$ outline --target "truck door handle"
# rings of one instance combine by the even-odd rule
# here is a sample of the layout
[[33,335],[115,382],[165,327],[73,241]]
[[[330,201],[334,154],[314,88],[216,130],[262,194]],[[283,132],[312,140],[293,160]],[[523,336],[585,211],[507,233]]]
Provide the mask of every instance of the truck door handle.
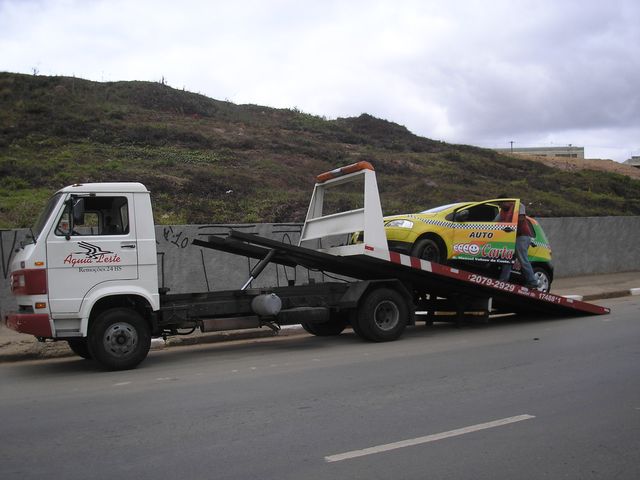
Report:
[[125,248],[134,249],[136,248],[136,244],[134,243],[121,243],[121,248]]
[[514,230],[515,229],[509,226],[508,226],[503,229],[503,231],[510,233],[508,232],[513,232]]

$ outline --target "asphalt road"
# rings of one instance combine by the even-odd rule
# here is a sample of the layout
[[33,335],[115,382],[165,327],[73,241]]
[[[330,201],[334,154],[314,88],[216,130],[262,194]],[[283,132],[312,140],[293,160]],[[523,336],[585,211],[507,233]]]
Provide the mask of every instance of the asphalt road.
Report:
[[547,320],[505,319],[483,326],[453,327],[445,324],[411,329],[400,341],[384,344],[364,344],[351,331],[335,338],[291,337],[279,340],[177,348],[155,352],[134,372],[103,373],[90,363],[76,358],[0,365],[0,476],[3,480],[41,478],[80,479],[373,479],[640,479],[640,297],[602,302],[614,310],[607,316]]

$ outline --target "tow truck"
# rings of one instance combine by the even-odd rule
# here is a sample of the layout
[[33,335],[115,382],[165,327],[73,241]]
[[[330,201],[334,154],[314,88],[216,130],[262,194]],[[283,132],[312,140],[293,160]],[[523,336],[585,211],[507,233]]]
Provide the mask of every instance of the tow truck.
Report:
[[[77,184],[60,189],[51,199],[33,229],[33,239],[16,253],[11,266],[11,288],[19,309],[5,314],[5,324],[13,330],[33,335],[42,341],[67,341],[72,350],[81,357],[93,359],[106,370],[133,369],[147,357],[152,339],[194,331],[206,332],[266,327],[278,330],[281,326],[299,324],[309,333],[319,336],[338,335],[349,326],[364,340],[379,342],[399,339],[406,327],[420,321],[432,323],[440,312],[464,313],[471,310],[487,316],[492,312],[536,312],[556,316],[607,314],[608,308],[535,290],[388,250],[375,171],[369,162],[361,162],[318,175],[298,245],[290,245],[259,236],[232,230],[227,236],[193,240],[192,244],[259,260],[245,283],[235,290],[174,294],[159,286],[157,252],[150,193],[141,183],[111,183]],[[251,284],[270,262],[291,267],[300,266],[337,275],[333,281],[252,289]],[[361,207],[337,212],[327,211],[325,197],[336,188],[353,189],[356,184],[362,195]],[[364,242],[354,244],[338,241],[357,231],[364,232]]]

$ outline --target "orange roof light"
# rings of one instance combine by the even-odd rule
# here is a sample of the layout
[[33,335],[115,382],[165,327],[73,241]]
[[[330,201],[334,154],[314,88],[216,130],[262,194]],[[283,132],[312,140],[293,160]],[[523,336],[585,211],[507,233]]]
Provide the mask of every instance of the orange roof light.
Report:
[[369,170],[373,171],[375,170],[371,163],[365,161],[362,161],[343,167],[326,172],[321,174],[316,177],[316,183],[322,183],[327,181],[347,174],[352,173],[363,170]]

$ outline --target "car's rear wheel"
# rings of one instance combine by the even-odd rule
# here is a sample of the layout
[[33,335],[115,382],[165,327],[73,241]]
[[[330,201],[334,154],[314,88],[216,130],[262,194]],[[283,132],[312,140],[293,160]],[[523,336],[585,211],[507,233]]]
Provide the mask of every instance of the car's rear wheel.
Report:
[[411,256],[432,262],[439,263],[445,263],[445,258],[444,253],[436,241],[431,238],[422,238],[415,243],[411,252]]
[[534,275],[538,283],[537,289],[544,292],[549,292],[551,283],[551,278],[547,270],[541,267],[534,267]]

